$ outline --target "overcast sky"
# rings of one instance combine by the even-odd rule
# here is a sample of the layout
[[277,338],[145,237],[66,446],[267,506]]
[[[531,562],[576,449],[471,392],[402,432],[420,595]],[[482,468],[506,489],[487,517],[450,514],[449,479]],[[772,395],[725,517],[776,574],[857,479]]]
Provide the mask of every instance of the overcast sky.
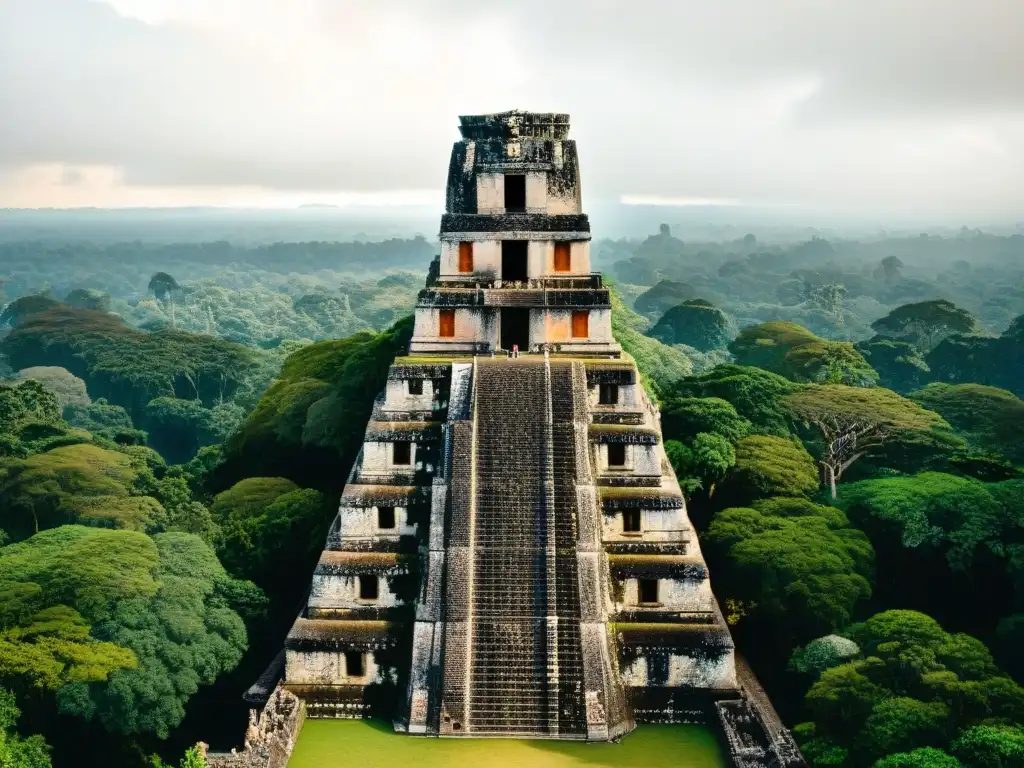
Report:
[[1024,0],[485,0],[0,0],[0,207],[159,205],[292,205],[303,202],[440,203],[451,143],[458,138],[457,115],[518,108],[569,112],[581,155],[585,200],[705,200],[753,205],[821,206],[873,215],[947,217],[959,223],[1024,220]]

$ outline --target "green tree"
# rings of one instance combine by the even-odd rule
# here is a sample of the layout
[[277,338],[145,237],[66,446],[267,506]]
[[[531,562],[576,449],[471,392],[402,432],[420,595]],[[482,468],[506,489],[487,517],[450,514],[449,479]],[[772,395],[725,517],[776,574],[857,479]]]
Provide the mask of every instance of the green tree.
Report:
[[[207,768],[208,764],[203,753],[198,746],[187,749],[179,763],[177,768]],[[175,768],[164,761],[157,755],[153,755],[150,762],[151,768]]]
[[168,303],[171,314],[171,328],[175,327],[174,304],[174,293],[181,290],[177,282],[172,276],[165,272],[156,272],[150,279],[148,286],[149,291],[162,303]]
[[817,506],[803,499],[777,499],[755,504],[755,508],[732,508],[721,511],[713,519],[704,540],[713,556],[726,567],[715,568],[718,588],[732,598],[753,606],[753,612],[768,626],[783,624],[800,638],[812,637],[844,626],[850,621],[857,604],[870,596],[874,553],[865,535],[852,528],[839,510]]
[[40,689],[55,690],[68,683],[104,681],[116,670],[136,667],[136,659],[132,652],[113,643],[97,641],[90,636],[90,626],[78,612],[66,606],[59,605],[43,609],[26,621],[0,630],[0,677],[9,680],[17,680],[21,686]]
[[1016,726],[982,725],[965,730],[953,744],[952,752],[968,768],[1019,768],[1024,765],[1024,727]]
[[103,312],[107,312],[111,311],[111,297],[109,293],[90,288],[79,288],[71,291],[65,298],[64,303],[74,307]]
[[43,689],[54,690],[68,683],[104,681],[115,671],[137,666],[133,652],[112,642],[99,640],[90,633],[90,623],[110,617],[117,600],[152,594],[156,587],[152,575],[157,559],[156,549],[149,537],[136,533],[69,526],[41,532],[25,541],[0,549],[0,675],[23,690]]
[[59,690],[57,700],[63,712],[98,721],[113,733],[152,733],[163,739],[183,720],[187,701],[203,685],[211,685],[220,674],[235,668],[248,644],[245,627],[231,600],[252,590],[239,591],[217,559],[212,549],[195,535],[173,532],[152,537],[159,554],[159,564],[156,570],[157,590],[151,595],[118,600],[108,618],[93,626],[95,636],[133,650],[138,660],[138,668],[113,672],[105,683],[72,683]]
[[4,768],[51,768],[48,746],[42,736],[34,735],[24,738],[17,734],[15,727],[21,713],[16,703],[14,695],[0,687],[0,765]]
[[218,527],[217,549],[222,561],[231,573],[252,580],[268,589],[274,589],[282,579],[281,573],[299,572],[305,580],[312,559],[319,555],[332,515],[324,495],[314,489],[301,489],[291,481],[283,478],[248,478],[216,496],[211,507],[212,516]]
[[715,486],[735,464],[735,452],[731,443],[720,435],[702,432],[695,436],[690,446],[671,440],[665,442],[665,449],[675,472],[685,487],[695,488],[699,487],[707,489],[709,497],[714,493]]
[[1019,437],[1024,430],[1024,401],[1006,390],[978,384],[960,384],[932,383],[910,395],[911,399],[941,416],[973,446],[980,449],[994,449],[1016,462],[1024,461],[1024,448]]
[[879,335],[908,340],[924,353],[931,350],[941,341],[951,335],[958,334],[964,335],[978,333],[980,329],[975,318],[967,311],[956,307],[951,301],[937,299],[923,302],[902,305],[893,310],[887,315],[872,323],[872,327]]
[[819,486],[818,474],[813,457],[796,441],[765,435],[751,435],[740,440],[735,449],[736,462],[726,481],[725,486],[730,502],[745,501],[772,496],[803,496],[812,494]]
[[[152,539],[140,532],[73,526],[63,526],[41,532],[22,542],[0,548],[0,584],[23,586],[15,602],[10,591],[5,591],[4,609],[9,621],[16,621],[49,606],[66,605],[79,612],[89,622],[108,619],[117,601],[151,596],[158,589],[153,574],[158,564],[158,551]],[[13,602],[21,603],[22,608],[14,610]]]
[[208,409],[199,401],[165,397],[157,397],[147,403],[143,418],[143,426],[147,430],[151,445],[171,463],[184,463],[191,459],[202,447],[224,441],[245,419],[245,412],[236,405],[225,402]]
[[30,446],[25,444],[35,437],[60,431],[62,423],[60,406],[56,397],[39,382],[30,379],[13,386],[0,385],[0,455],[27,455],[30,451]]
[[727,401],[716,397],[671,397],[664,402],[662,410],[662,431],[665,436],[674,439],[690,439],[699,433],[710,433],[720,435],[732,443],[736,443],[751,431],[751,424],[747,419],[739,415],[733,405]]
[[0,460],[0,526],[16,539],[25,538],[43,529],[76,522],[101,526],[146,530],[162,521],[164,510],[156,499],[136,492],[136,484],[149,469],[129,455],[88,444],[60,447],[22,459]]
[[28,317],[0,342],[0,351],[7,355],[16,369],[38,366],[61,366],[83,379],[92,395],[125,407],[134,418],[140,418],[146,403],[159,396],[201,400],[208,408],[229,399],[240,389],[256,367],[258,352],[216,337],[172,330],[147,333],[128,326],[116,315],[61,305]]
[[9,303],[0,314],[0,326],[7,325],[16,327],[32,316],[53,308],[60,306],[60,302],[50,296],[44,295],[27,295],[19,298]]
[[836,326],[841,328],[844,324],[844,302],[847,292],[845,285],[838,283],[829,283],[812,287],[807,293],[807,302],[809,306],[823,310],[834,319]]
[[170,397],[158,397],[149,401],[145,407],[142,424],[148,434],[151,445],[169,461],[173,463],[183,463],[192,457],[202,445],[210,442],[207,427],[211,420],[211,413],[199,400],[188,400]]
[[693,299],[670,308],[665,312],[651,330],[650,335],[666,344],[683,344],[705,352],[725,347],[730,337],[729,321],[725,314],[709,302],[701,299]]
[[320,342],[303,347],[289,355],[277,380],[264,394],[255,408],[225,443],[222,463],[216,468],[216,483],[222,491],[247,476],[284,476],[301,485],[327,490],[339,490],[360,447],[375,399],[386,383],[387,372],[396,355],[404,353],[412,331],[411,318],[406,318],[380,334],[358,333],[345,339]]
[[837,492],[836,487],[845,471],[859,459],[877,450],[902,433],[931,433],[948,426],[938,415],[891,391],[881,388],[864,388],[839,385],[823,385],[803,389],[785,397],[784,404],[793,417],[816,429],[820,434],[824,444],[819,461],[824,479],[835,499]]
[[869,667],[862,663],[853,662],[826,669],[806,693],[805,702],[814,720],[815,728],[842,744],[853,746],[864,723],[876,704],[891,694],[883,686],[873,682],[867,674]]
[[908,697],[896,697],[883,700],[874,706],[865,723],[863,737],[865,741],[863,748],[878,757],[892,753],[908,751],[920,746],[934,746],[946,742],[945,733],[950,712],[944,704],[936,702],[924,702]]
[[206,768],[207,762],[198,748],[192,747],[186,751],[180,764],[180,768]]
[[[890,610],[870,617],[867,621],[848,627],[843,634],[859,644],[861,656],[825,670],[809,690],[805,700],[814,722],[800,725],[793,731],[815,751],[828,743],[848,752],[850,766],[868,765],[890,752],[908,753],[925,746],[948,749],[950,737],[960,729],[991,719],[1018,720],[1024,711],[1024,690],[1000,672],[984,644],[966,635],[946,633],[931,617],[910,610]],[[897,766],[897,756],[889,755]],[[964,760],[954,747],[952,752]]]
[[962,768],[962,764],[958,760],[942,750],[931,747],[922,747],[909,752],[899,753],[890,755],[876,762],[873,768]]
[[[981,549],[997,555],[1003,553],[1005,545],[1018,539],[1016,500],[1008,496],[1009,507],[994,496],[991,490],[1003,484],[985,484],[974,479],[936,472],[927,472],[908,477],[893,477],[864,480],[844,486],[840,501],[853,520],[873,535],[880,537],[891,531],[898,536],[903,547],[929,549],[943,553],[952,569],[967,570]],[[999,488],[998,494],[1012,489]]]
[[909,342],[882,336],[876,336],[868,340],[857,342],[855,348],[879,375],[881,385],[901,393],[906,393],[926,383],[931,371],[926,361],[917,348]]
[[902,276],[899,270],[906,265],[896,255],[890,255],[881,259],[879,268],[875,275],[877,277],[881,277],[888,281],[899,280]]
[[804,647],[797,647],[791,655],[789,665],[790,669],[806,674],[811,674],[817,677],[825,670],[845,662],[859,654],[859,646],[853,641],[835,634],[814,639]]
[[781,376],[756,367],[731,364],[718,365],[709,373],[687,378],[671,389],[671,395],[675,397],[717,398],[728,402],[741,417],[753,424],[753,431],[783,437],[791,435],[790,417],[782,405],[782,399],[787,395],[798,390],[799,386]]
[[661,280],[651,288],[642,294],[634,301],[633,306],[636,311],[652,320],[661,317],[665,312],[687,300],[694,298],[695,294],[693,287],[685,283],[671,280]]
[[31,379],[37,381],[57,398],[58,404],[62,409],[70,404],[83,405],[88,405],[90,401],[84,381],[72,374],[64,368],[51,366],[40,366],[20,370],[17,374],[18,379],[23,380]]
[[148,437],[144,431],[135,429],[130,415],[123,407],[111,404],[106,400],[101,398],[87,405],[70,404],[64,408],[64,417],[70,426],[87,431],[99,438],[121,444],[144,445]]
[[739,364],[759,367],[798,382],[839,383],[861,387],[872,387],[878,383],[878,375],[850,343],[821,339],[802,326],[789,322],[774,321],[742,329],[737,337],[728,346]]

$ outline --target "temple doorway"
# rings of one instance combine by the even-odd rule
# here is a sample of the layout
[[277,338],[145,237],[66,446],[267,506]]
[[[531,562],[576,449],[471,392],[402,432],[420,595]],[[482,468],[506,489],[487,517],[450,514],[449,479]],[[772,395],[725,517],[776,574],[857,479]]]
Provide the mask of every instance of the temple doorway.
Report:
[[512,281],[522,282],[528,280],[528,240],[508,240],[502,242],[502,267],[501,278],[503,282]]
[[529,310],[521,308],[502,308],[500,318],[500,345],[503,350],[512,351],[514,346],[518,346],[519,352],[528,352],[530,339],[529,326]]
[[522,174],[506,174],[504,177],[504,200],[506,213],[522,213],[526,211],[526,177]]

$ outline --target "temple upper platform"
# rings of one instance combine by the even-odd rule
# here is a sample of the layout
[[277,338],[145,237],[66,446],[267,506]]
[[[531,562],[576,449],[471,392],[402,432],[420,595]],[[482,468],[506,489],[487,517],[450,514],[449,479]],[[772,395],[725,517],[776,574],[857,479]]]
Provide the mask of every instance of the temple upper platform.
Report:
[[575,142],[568,139],[569,115],[512,111],[498,114],[460,117],[461,140],[453,145],[448,175],[446,205],[439,234],[440,252],[433,268],[433,279],[417,301],[415,330],[410,349],[413,354],[483,354],[500,351],[540,352],[544,350],[583,355],[618,356],[620,348],[611,335],[611,299],[598,274],[591,272],[589,220],[582,210],[578,157]]

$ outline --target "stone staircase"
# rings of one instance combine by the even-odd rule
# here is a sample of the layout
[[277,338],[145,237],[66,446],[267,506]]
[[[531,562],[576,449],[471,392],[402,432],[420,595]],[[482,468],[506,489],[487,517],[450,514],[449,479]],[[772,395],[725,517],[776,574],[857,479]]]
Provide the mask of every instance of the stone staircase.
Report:
[[417,610],[407,720],[399,725],[410,732],[446,735],[607,740],[633,728],[616,668],[616,654],[607,631],[608,569],[600,543],[600,514],[589,457],[586,373],[582,363],[531,355],[518,358],[478,358],[452,379],[452,401],[431,523],[428,570]]
[[559,509],[555,496],[555,476],[557,446],[553,432],[550,369],[543,358],[523,358],[515,360],[482,360],[478,362],[475,400],[474,509],[471,532],[473,578],[470,599],[468,729],[474,735],[586,735],[585,720],[578,715],[582,699],[581,653],[578,630],[579,604],[575,568],[567,571],[557,554],[559,537],[571,545],[574,522],[571,509]]

